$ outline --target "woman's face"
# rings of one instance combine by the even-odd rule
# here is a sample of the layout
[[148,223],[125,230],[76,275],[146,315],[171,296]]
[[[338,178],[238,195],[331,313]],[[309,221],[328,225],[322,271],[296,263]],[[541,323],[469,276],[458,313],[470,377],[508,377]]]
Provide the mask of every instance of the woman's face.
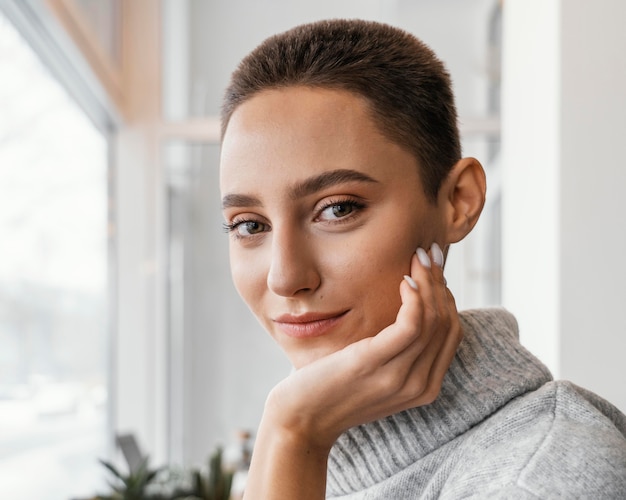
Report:
[[400,305],[399,288],[403,275],[408,273],[411,256],[418,246],[428,249],[435,240],[443,246],[442,216],[436,205],[426,200],[414,156],[378,132],[362,98],[346,91],[291,87],[284,89],[263,91],[238,107],[231,118],[222,145],[221,168],[221,187],[223,211],[230,233],[230,256],[232,276],[237,290],[264,327],[284,350],[295,367],[300,367],[363,338],[373,336],[394,321]]

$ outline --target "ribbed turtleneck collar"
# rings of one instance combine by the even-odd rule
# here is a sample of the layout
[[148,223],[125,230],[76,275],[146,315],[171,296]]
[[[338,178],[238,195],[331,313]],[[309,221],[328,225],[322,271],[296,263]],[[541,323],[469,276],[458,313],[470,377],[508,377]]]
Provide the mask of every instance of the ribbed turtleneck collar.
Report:
[[441,447],[491,415],[515,397],[537,389],[552,378],[547,368],[519,344],[517,322],[511,314],[501,308],[463,311],[460,316],[464,337],[449,370],[444,379],[440,394],[436,401],[429,405],[405,411],[380,420],[353,428],[342,434],[330,452],[327,483],[327,496],[338,496],[362,490],[387,479]]

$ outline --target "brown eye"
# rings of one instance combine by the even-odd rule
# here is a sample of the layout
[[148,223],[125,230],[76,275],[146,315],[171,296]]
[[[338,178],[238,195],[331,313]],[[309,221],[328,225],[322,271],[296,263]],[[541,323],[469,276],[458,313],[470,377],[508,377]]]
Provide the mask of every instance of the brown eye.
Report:
[[346,216],[352,213],[354,209],[354,204],[350,203],[338,203],[327,207],[323,210],[321,214],[322,218],[327,220],[338,219]]
[[255,221],[245,221],[237,224],[236,229],[237,233],[241,236],[248,236],[260,233],[266,230],[266,225],[262,223]]

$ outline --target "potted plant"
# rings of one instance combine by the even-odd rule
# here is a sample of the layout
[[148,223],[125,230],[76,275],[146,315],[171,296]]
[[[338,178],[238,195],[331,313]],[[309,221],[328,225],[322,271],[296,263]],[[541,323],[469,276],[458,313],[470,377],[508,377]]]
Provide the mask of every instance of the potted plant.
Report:
[[113,491],[111,495],[100,495],[96,497],[99,500],[165,500],[165,497],[154,493],[149,493],[149,488],[162,468],[152,469],[148,467],[148,457],[145,457],[138,468],[126,474],[121,473],[114,465],[107,461],[99,460],[113,475],[113,480],[108,482]]

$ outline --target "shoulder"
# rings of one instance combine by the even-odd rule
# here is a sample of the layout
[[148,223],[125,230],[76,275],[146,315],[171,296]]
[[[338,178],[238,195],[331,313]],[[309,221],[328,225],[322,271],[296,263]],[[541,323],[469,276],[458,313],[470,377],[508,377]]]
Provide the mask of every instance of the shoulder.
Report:
[[537,390],[515,399],[474,429],[463,447],[463,459],[459,462],[450,484],[455,496],[471,496],[479,493],[483,497],[506,497],[511,491],[524,492],[525,497],[546,498],[556,496],[604,498],[622,498],[626,496],[626,417],[614,407],[597,396],[568,382],[548,382]]
[[622,413],[610,404],[594,394],[584,391],[569,382],[560,381],[547,384],[537,396],[552,402],[546,408],[553,407],[551,424],[545,428],[543,438],[520,474],[519,481],[524,482],[530,490],[534,491],[540,496],[554,491],[556,487],[563,492],[569,492],[573,495],[592,495],[598,498],[613,498],[626,496],[626,419]]

